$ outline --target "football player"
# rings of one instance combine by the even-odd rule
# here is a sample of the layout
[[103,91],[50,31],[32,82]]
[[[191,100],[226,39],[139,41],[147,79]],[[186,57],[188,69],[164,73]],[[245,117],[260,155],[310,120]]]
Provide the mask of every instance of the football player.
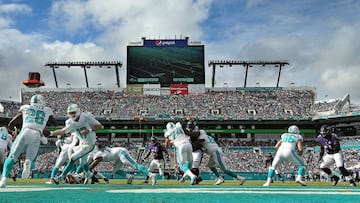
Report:
[[196,182],[197,176],[190,171],[193,159],[192,154],[192,146],[189,140],[189,138],[185,133],[183,129],[181,124],[179,122],[175,124],[173,122],[169,122],[166,126],[166,131],[164,135],[165,139],[165,147],[169,147],[174,144],[176,150],[177,156],[177,160],[181,170],[184,172],[183,178],[179,181],[181,182],[185,181],[187,176],[190,176],[191,180],[189,185],[194,185]]
[[28,163],[24,170],[30,171],[31,164],[30,163],[34,161],[37,155],[41,140],[44,129],[48,122],[54,126],[56,126],[56,121],[53,116],[53,112],[51,108],[45,106],[45,101],[43,96],[37,94],[32,96],[30,101],[30,105],[25,105],[21,106],[18,113],[10,121],[8,125],[10,129],[14,129],[14,127],[22,122],[22,128],[20,132],[16,137],[14,143],[11,148],[10,152],[4,164],[1,181],[0,182],[0,187],[6,187],[6,180],[13,166],[14,162],[18,158],[21,153],[25,152],[26,156],[24,161]]
[[0,127],[0,172],[2,172],[3,166],[4,163],[8,152],[11,147],[12,143],[13,143],[12,138],[12,137],[8,132],[8,131],[6,127]]
[[65,164],[69,159],[69,150],[72,150],[72,147],[77,141],[76,135],[72,134],[74,135],[66,138],[65,138],[62,136],[58,136],[58,140],[55,143],[56,146],[59,154],[57,158],[50,177],[50,180],[45,183],[49,184],[53,184],[54,183],[52,179],[54,179],[59,170],[59,168]]
[[[169,153],[164,145],[157,141],[156,135],[155,137],[154,135],[150,137],[151,141],[148,145],[149,150],[148,151],[143,158],[143,163],[151,154],[153,158],[149,165],[149,166],[148,170],[152,172],[156,169],[160,170],[159,171],[159,175],[163,177],[164,177],[164,168],[165,164],[164,154],[165,152],[167,160],[169,160]],[[147,177],[145,181],[145,184],[149,177],[147,176]]]
[[184,132],[190,137],[190,141],[192,146],[192,153],[193,159],[192,166],[191,170],[193,174],[197,176],[197,180],[196,180],[195,184],[199,184],[202,180],[200,176],[200,170],[199,170],[202,160],[203,156],[203,152],[201,148],[202,148],[203,144],[202,143],[206,140],[202,139],[199,139],[199,128],[196,121],[189,120],[186,124],[185,128],[183,127]]
[[[288,132],[282,134],[280,139],[275,146],[277,151],[271,166],[268,171],[268,176],[267,181],[262,186],[269,186],[274,175],[275,175],[275,171],[277,167],[282,161],[286,160],[294,163],[297,168],[298,166],[298,174],[295,181],[301,185],[306,186],[305,182],[302,179],[305,173],[306,165],[300,156],[302,155],[303,151],[303,139],[300,133],[300,129],[295,125],[293,125],[288,128]],[[297,152],[295,151],[297,147]]]
[[85,179],[84,184],[87,184],[89,179],[94,175],[89,171],[89,166],[87,161],[87,157],[90,152],[94,149],[96,141],[96,135],[95,131],[103,127],[101,123],[95,119],[95,117],[89,113],[81,112],[79,106],[76,104],[70,104],[67,109],[67,114],[69,118],[65,122],[65,127],[61,129],[53,131],[52,134],[53,136],[64,135],[68,133],[76,133],[79,140],[80,149],[76,151],[71,155],[70,160],[62,172],[59,176],[52,179],[57,185],[61,180],[64,180],[67,174],[75,165],[78,159],[85,173]]
[[346,177],[346,179],[350,182],[350,186],[356,186],[356,185],[350,173],[344,166],[344,162],[339,140],[337,136],[333,131],[331,127],[327,125],[323,125],[320,129],[320,133],[316,140],[319,144],[320,148],[320,154],[319,161],[321,170],[325,172],[330,177],[334,179],[333,186],[336,186],[340,178],[334,174],[334,172],[329,167],[335,163],[341,174]]
[[113,173],[114,173],[118,174],[127,178],[127,184],[132,184],[133,178],[134,180],[134,175],[126,173],[124,170],[121,170],[124,165],[138,170],[147,176],[151,178],[153,187],[155,184],[156,186],[156,174],[154,173],[149,172],[147,168],[142,165],[137,163],[135,159],[131,156],[127,149],[126,149],[122,147],[108,147],[104,145],[100,144],[99,146],[98,144],[99,151],[94,154],[93,161],[90,165],[91,170],[95,168],[101,161],[106,162],[114,162]]
[[[242,186],[245,181],[245,178],[241,176],[237,175],[233,172],[227,169],[227,167],[223,158],[224,158],[224,154],[221,147],[217,144],[213,137],[207,135],[207,133],[203,130],[199,130],[198,126],[193,126],[188,129],[192,129],[192,133],[195,135],[197,134],[198,138],[194,141],[194,143],[199,142],[202,144],[198,146],[201,147],[200,153],[204,152],[205,153],[209,155],[209,160],[207,164],[207,165],[217,178],[215,185],[219,185],[223,183],[224,183],[224,178],[219,175],[217,168],[218,167],[226,174],[232,177],[236,180],[240,182],[238,183]],[[198,160],[198,165],[200,165],[201,159],[201,157],[199,161]],[[195,146],[196,148],[196,143]],[[201,156],[202,158],[202,153]]]

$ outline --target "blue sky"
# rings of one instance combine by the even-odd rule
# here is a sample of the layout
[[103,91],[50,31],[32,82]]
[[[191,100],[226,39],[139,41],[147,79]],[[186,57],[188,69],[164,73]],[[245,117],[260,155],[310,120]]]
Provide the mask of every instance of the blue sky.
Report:
[[[159,38],[171,38],[187,35],[191,40],[200,41],[205,45],[205,63],[213,59],[236,60],[288,60],[290,64],[283,69],[279,85],[285,87],[293,83],[297,86],[307,86],[316,88],[318,100],[343,97],[346,93],[350,93],[351,101],[360,104],[360,91],[356,91],[360,84],[359,76],[360,72],[360,39],[360,0],[304,0],[300,1],[278,0],[180,0],[91,0],[87,1],[71,0],[0,0],[0,99],[10,99],[20,100],[21,81],[27,78],[28,72],[41,72],[41,78],[49,88],[55,87],[52,71],[44,66],[46,62],[61,61],[121,61],[126,64],[126,46],[133,41],[140,41],[142,36],[151,39]],[[259,83],[263,86],[276,86],[277,68],[254,67],[249,71],[247,85],[254,86]],[[243,86],[244,68],[236,67],[219,69],[216,75],[216,87],[222,87],[226,82],[230,87]],[[114,71],[94,68],[88,72],[90,87],[96,87],[99,82],[104,87],[116,87]],[[74,87],[86,87],[82,70],[59,69],[57,73],[59,87],[65,87],[68,82]],[[121,87],[125,87],[126,65],[120,71]],[[206,86],[211,87],[211,69],[206,66]]]

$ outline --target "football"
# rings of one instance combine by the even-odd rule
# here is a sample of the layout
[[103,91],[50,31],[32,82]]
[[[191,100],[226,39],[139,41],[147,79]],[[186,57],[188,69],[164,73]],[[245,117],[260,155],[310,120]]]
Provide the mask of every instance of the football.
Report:
[[43,131],[43,135],[46,137],[48,137],[51,133],[49,130],[45,129]]

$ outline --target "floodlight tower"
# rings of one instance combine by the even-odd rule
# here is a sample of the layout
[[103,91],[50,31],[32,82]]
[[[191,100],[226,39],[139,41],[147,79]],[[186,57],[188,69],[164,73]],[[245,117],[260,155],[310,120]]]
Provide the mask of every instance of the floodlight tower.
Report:
[[260,65],[264,67],[268,65],[274,65],[275,67],[279,67],[277,82],[276,87],[278,87],[280,79],[282,67],[286,66],[284,65],[289,65],[288,61],[282,61],[284,60],[278,61],[270,61],[262,60],[254,61],[256,60],[251,61],[239,60],[210,60],[208,64],[209,67],[212,67],[212,89],[215,85],[215,78],[216,66],[223,67],[231,67],[234,65],[241,65],[246,68],[245,72],[244,87],[246,87],[247,83],[248,69],[254,66],[255,65]]

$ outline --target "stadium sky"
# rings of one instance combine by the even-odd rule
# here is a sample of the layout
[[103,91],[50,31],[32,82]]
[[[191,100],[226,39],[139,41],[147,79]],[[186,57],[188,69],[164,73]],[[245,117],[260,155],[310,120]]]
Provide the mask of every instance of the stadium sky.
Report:
[[[156,0],[91,0],[87,1],[73,0],[0,0],[0,99],[20,101],[20,90],[23,86],[21,82],[27,78],[28,72],[41,72],[41,78],[49,88],[54,88],[55,84],[51,69],[44,67],[46,62],[87,61],[120,61],[125,63],[120,72],[121,87],[126,87],[126,47],[130,42],[139,41],[144,37],[151,39],[170,39],[188,36],[193,41],[201,41],[205,46],[205,64],[210,60],[220,59],[229,60],[288,60],[290,64],[283,69],[279,86],[290,86],[291,82],[296,86],[308,86],[317,88],[317,100],[341,98],[349,92],[352,103],[360,104],[360,56],[360,0],[304,0],[300,1],[278,0]],[[262,86],[276,86],[278,69],[270,66],[251,68],[248,75],[247,86],[255,86],[257,82]],[[243,87],[245,69],[239,65],[231,68],[218,68],[216,75],[216,87],[223,87],[225,82],[230,87]],[[89,86],[94,87],[116,87],[115,69],[94,68],[88,70]],[[73,87],[86,87],[83,70],[79,68],[59,68],[57,74],[59,87],[65,87],[69,83]],[[206,64],[206,87],[211,87],[211,70]]]

